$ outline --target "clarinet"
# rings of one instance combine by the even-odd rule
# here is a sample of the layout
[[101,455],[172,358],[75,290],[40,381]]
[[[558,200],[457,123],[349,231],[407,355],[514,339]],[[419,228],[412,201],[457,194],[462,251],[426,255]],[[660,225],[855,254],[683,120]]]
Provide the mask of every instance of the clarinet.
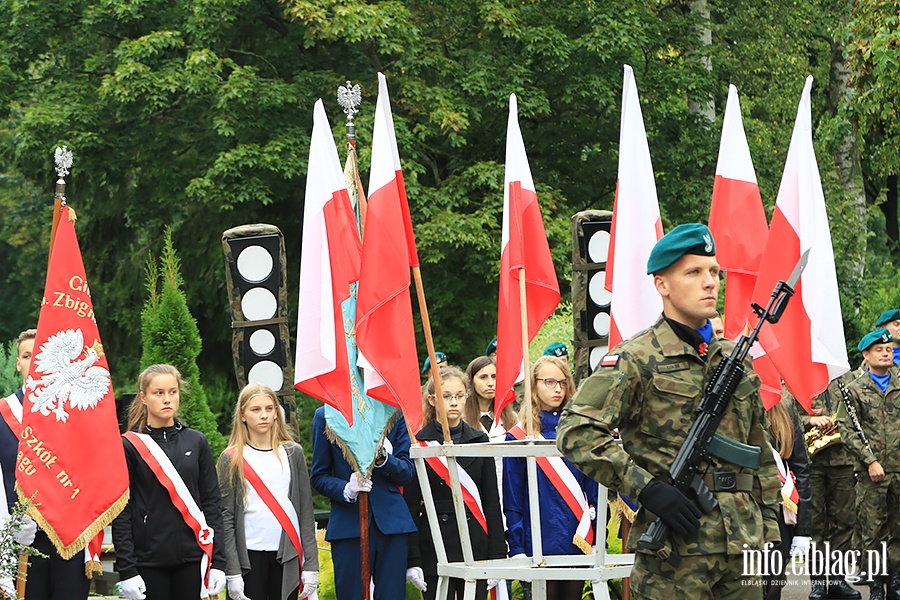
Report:
[[869,452],[874,455],[867,438],[863,430],[855,408],[849,400],[849,391],[842,381],[838,380],[838,384],[841,394],[843,402],[851,419],[855,430]]

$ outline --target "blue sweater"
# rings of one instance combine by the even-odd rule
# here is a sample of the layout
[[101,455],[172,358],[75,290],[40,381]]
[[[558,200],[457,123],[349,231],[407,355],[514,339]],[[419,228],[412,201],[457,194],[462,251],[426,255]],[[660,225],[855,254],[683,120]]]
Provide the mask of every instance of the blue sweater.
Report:
[[[507,522],[507,539],[510,557],[520,554],[532,555],[530,512],[526,473],[526,460],[522,458],[503,458],[503,507]],[[571,542],[579,522],[557,491],[538,466],[537,470],[538,494],[541,499],[540,508],[542,547],[543,555],[563,555],[582,554],[581,550]],[[584,491],[590,505],[597,506],[598,484],[563,458],[565,463]],[[555,439],[560,411],[542,411],[541,416],[542,435],[547,439]],[[599,539],[605,539],[605,532],[600,532]],[[511,434],[507,434],[506,440],[515,439]]]

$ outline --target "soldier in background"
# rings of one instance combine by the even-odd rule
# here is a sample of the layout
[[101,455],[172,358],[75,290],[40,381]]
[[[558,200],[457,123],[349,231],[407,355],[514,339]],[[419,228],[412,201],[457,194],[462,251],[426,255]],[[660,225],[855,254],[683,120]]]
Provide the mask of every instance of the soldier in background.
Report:
[[875,322],[875,328],[884,328],[888,330],[892,336],[893,354],[893,364],[900,364],[900,309],[894,309],[883,312]]
[[[862,353],[868,373],[849,384],[848,402],[855,410],[862,433],[861,437],[850,417],[839,413],[838,424],[841,435],[857,461],[857,499],[856,503],[861,549],[865,557],[868,550],[880,554],[882,541],[887,543],[888,573],[887,599],[900,600],[900,520],[897,516],[900,505],[900,407],[900,378],[893,366],[893,335],[886,329],[879,329],[865,335],[856,348]],[[871,600],[885,600],[884,578],[872,572],[868,574]]]
[[[734,350],[734,342],[713,338],[709,318],[715,314],[719,288],[719,271],[713,239],[707,227],[698,223],[678,226],[657,242],[646,266],[663,301],[663,314],[652,327],[621,343],[604,358],[599,368],[585,381],[559,422],[558,447],[571,462],[604,485],[642,503],[626,546],[636,549],[639,537],[658,515],[670,528],[682,559],[677,566],[657,555],[638,551],[631,577],[632,597],[649,599],[744,600],[763,598],[759,577],[744,578],[744,549],[761,550],[766,541],[779,541],[777,513],[780,483],[767,435],[768,423],[759,392],[759,383],[748,358],[746,372],[717,431],[726,436],[761,449],[761,466],[756,472],[726,462],[710,469],[705,481],[719,503],[709,514],[702,514],[696,504],[668,482],[668,471],[690,428],[705,385],[726,354]],[[611,431],[617,426],[624,445],[618,446]]]
[[[856,526],[856,495],[853,457],[842,439],[810,455],[810,487],[811,493],[812,539],[820,549],[827,540],[830,544],[830,548],[845,553],[853,549],[854,534]],[[846,415],[846,408],[843,403],[841,390],[862,374],[863,370],[857,370],[832,381],[823,393],[813,398],[811,407],[820,413],[813,416],[798,408],[797,412],[806,432],[817,429],[823,432],[832,431],[837,425],[837,415]],[[850,586],[842,575],[834,575],[826,579],[823,573],[812,573],[811,578],[811,589],[808,600],[841,599],[852,600],[861,598],[861,594]]]

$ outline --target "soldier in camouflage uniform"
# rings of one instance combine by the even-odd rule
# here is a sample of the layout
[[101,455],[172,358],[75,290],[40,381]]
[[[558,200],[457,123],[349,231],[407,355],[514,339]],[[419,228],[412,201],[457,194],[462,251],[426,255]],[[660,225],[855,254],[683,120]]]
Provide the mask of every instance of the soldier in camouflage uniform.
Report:
[[[853,456],[842,440],[810,454],[810,477],[812,525],[812,538],[818,548],[823,549],[826,541],[830,543],[830,548],[845,553],[853,549],[853,538],[856,527],[856,494]],[[816,428],[827,430],[836,424],[836,416],[847,414],[840,391],[865,372],[860,369],[833,380],[823,393],[813,398],[812,407],[821,413],[816,416],[807,414],[805,410],[796,409],[806,432]],[[827,580],[823,573],[812,573],[811,578],[811,590],[808,600],[839,599],[853,600],[861,598],[861,594],[850,586],[842,575],[836,575]]]
[[[693,422],[694,412],[708,381],[726,353],[733,351],[734,342],[712,338],[709,318],[715,313],[720,274],[710,231],[701,224],[680,225],[660,240],[651,254],[647,267],[663,300],[663,316],[649,329],[641,332],[617,346],[585,382],[563,414],[558,427],[558,447],[571,462],[609,488],[641,502],[627,546],[635,549],[640,536],[658,515],[670,528],[682,561],[676,567],[662,555],[638,552],[631,577],[632,598],[743,600],[763,598],[759,577],[744,577],[744,550],[761,550],[766,541],[779,541],[777,511],[781,485],[767,436],[768,422],[759,392],[759,381],[750,364],[717,431],[735,440],[761,448],[761,465],[757,472],[727,463],[710,465],[704,481],[715,494],[719,506],[703,515],[694,502],[668,483],[668,472]],[[611,433],[618,427],[623,444],[620,448]]]
[[[900,378],[893,366],[892,334],[884,328],[865,335],[857,347],[862,353],[868,373],[850,384],[848,402],[855,410],[864,437],[860,436],[851,418],[839,413],[838,424],[841,436],[856,459],[857,487],[856,502],[861,549],[865,558],[867,551],[874,551],[880,554],[882,542],[887,542],[888,569],[889,575],[887,597],[891,600],[900,600],[900,474]],[[883,577],[869,572],[870,600],[883,600],[885,596]]]

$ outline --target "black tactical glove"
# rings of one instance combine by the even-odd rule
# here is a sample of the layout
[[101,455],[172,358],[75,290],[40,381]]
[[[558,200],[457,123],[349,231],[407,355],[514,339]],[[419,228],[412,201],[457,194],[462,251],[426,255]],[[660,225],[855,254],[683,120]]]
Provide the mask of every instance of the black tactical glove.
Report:
[[638,498],[642,506],[657,515],[673,532],[684,536],[694,534],[699,529],[701,512],[697,506],[675,487],[662,481],[654,479],[644,487]]

